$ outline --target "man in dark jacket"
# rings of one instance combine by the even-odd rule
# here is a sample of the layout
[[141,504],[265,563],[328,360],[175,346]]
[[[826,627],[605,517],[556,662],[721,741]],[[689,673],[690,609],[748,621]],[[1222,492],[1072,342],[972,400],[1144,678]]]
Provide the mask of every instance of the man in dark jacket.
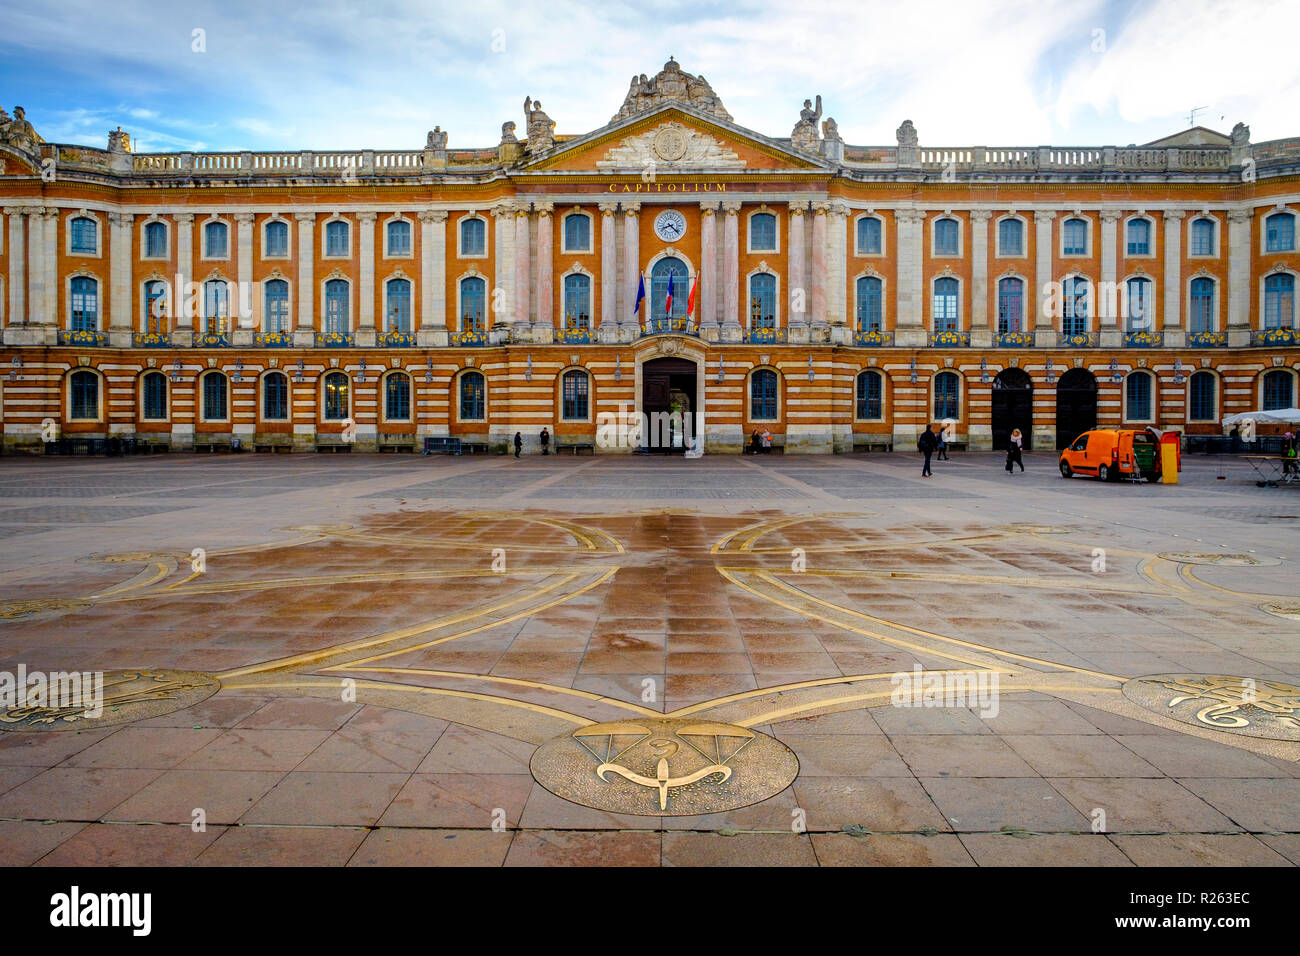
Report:
[[924,454],[922,477],[931,477],[931,457],[938,443],[931,425],[927,425],[926,430],[918,437],[918,449]]
[[543,455],[549,455],[550,434],[545,426],[540,433],[540,440]]
[[513,439],[514,447],[514,458],[519,459],[523,443],[521,432],[517,432]]

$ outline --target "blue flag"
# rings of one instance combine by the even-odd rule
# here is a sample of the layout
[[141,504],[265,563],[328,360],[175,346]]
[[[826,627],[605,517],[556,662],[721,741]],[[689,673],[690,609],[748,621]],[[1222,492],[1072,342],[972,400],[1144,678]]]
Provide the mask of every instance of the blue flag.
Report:
[[645,297],[644,276],[643,273],[639,279],[639,283],[634,310],[634,314],[639,312],[641,304]]

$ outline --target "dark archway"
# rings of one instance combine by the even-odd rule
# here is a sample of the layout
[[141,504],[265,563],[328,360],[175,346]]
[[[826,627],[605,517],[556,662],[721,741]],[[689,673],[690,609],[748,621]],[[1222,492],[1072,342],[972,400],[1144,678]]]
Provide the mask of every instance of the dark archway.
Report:
[[668,420],[675,400],[680,404],[685,437],[696,437],[695,420],[691,413],[699,411],[701,406],[697,389],[698,368],[695,362],[679,358],[660,358],[645,362],[642,366],[642,411],[645,416],[646,427],[641,437],[642,448],[652,453],[684,453],[686,444],[678,430],[677,419]]
[[1069,447],[1079,435],[1096,427],[1097,417],[1097,384],[1095,376],[1087,369],[1073,368],[1062,375],[1057,385],[1056,404],[1056,446],[1058,450]]
[[1018,427],[1022,434],[1022,447],[1029,451],[1032,446],[1033,387],[1029,375],[1019,368],[1008,368],[999,373],[993,382],[992,397],[992,447],[996,450],[1004,450],[1008,447],[1011,432]]

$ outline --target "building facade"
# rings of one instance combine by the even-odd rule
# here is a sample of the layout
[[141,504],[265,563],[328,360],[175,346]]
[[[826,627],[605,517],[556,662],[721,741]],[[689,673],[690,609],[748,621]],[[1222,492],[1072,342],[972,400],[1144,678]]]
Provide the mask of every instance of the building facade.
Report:
[[926,147],[908,120],[889,147],[847,146],[818,101],[806,102],[790,135],[775,138],[738,127],[708,83],[670,61],[654,78],[634,77],[621,110],[601,130],[563,136],[538,102],[525,101],[525,137],[507,122],[495,148],[450,149],[440,128],[417,151],[133,153],[127,132],[110,132],[107,150],[44,142],[22,112],[0,113],[0,414],[5,452],[39,451],[51,435],[135,438],[179,449],[240,443],[247,448],[416,447],[429,435],[504,447],[519,431],[531,446],[544,425],[559,441],[626,453],[639,442],[610,442],[601,424],[672,410],[700,416],[706,452],[737,452],[755,430],[768,430],[787,451],[838,452],[897,444],[908,449],[927,422],[945,422],[954,440],[976,448],[1002,447],[1015,426],[1038,448],[1057,448],[1091,426],[1147,425],[1214,434],[1227,413],[1297,405],[1300,138],[1254,144],[1242,123],[1229,136],[1198,128],[1141,147]]

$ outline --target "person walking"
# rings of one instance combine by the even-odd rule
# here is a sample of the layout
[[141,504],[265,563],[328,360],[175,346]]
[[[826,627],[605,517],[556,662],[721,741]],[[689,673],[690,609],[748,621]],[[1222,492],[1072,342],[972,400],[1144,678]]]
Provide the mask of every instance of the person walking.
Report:
[[751,436],[750,445],[750,452],[756,455],[760,453],[761,445],[762,443],[760,434],[757,428],[755,428]]
[[1012,431],[1009,441],[1006,464],[1006,469],[1008,473],[1013,473],[1013,466],[1018,464],[1022,473],[1024,472],[1022,453],[1023,436],[1020,430],[1017,428]]
[[944,436],[944,428],[941,427],[936,434],[936,452],[937,450],[936,460],[949,460],[946,451],[946,440]]
[[540,434],[540,442],[542,449],[542,453],[544,456],[549,454],[550,435],[546,427],[543,428]]
[[772,446],[772,434],[765,428],[762,434],[762,454],[770,454]]
[[520,458],[523,442],[522,436],[520,432],[516,432],[513,440],[514,446],[514,456],[516,459]]
[[1236,454],[1240,452],[1242,447],[1242,441],[1239,428],[1235,423],[1229,433],[1230,443],[1230,452]]
[[927,424],[925,431],[919,436],[917,446],[924,456],[922,477],[931,477],[931,457],[937,445],[937,439],[931,425]]

